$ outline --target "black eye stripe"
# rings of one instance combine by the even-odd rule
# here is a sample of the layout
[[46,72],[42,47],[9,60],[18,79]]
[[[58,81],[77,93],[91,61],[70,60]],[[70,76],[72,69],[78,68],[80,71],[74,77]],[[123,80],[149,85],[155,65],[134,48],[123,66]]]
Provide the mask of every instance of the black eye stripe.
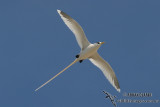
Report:
[[100,42],[97,42],[97,44],[100,44]]

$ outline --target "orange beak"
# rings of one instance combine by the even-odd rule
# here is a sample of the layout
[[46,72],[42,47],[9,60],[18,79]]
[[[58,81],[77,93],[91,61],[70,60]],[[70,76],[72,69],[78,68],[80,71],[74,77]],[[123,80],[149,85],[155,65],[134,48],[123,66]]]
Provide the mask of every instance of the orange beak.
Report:
[[106,42],[101,42],[101,44],[104,44]]

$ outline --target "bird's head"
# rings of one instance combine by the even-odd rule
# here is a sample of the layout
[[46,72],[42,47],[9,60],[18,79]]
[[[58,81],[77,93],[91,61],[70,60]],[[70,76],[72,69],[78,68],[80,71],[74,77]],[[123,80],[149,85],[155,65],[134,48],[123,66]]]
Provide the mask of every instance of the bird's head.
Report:
[[98,42],[95,44],[100,45],[101,45],[105,43],[106,42]]
[[95,45],[94,46],[98,48],[96,49],[100,48],[101,45],[105,43],[106,42],[97,42],[93,44]]

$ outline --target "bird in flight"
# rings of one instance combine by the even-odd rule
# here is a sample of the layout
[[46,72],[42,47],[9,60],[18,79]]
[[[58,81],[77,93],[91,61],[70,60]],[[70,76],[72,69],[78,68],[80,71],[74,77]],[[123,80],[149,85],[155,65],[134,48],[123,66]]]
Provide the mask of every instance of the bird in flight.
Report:
[[68,15],[62,11],[61,10],[57,10],[58,13],[64,22],[73,33],[74,34],[79,45],[81,49],[80,53],[77,56],[76,54],[76,59],[68,66],[61,71],[56,75],[46,82],[39,87],[34,91],[36,91],[43,87],[44,86],[59,75],[67,69],[72,65],[76,63],[76,62],[80,62],[80,64],[83,60],[88,59],[96,66],[102,71],[105,76],[109,81],[114,88],[119,92],[120,92],[120,87],[118,81],[114,72],[110,65],[99,55],[97,51],[101,46],[105,42],[99,42],[93,43],[93,44],[88,41],[82,28],[75,20]]

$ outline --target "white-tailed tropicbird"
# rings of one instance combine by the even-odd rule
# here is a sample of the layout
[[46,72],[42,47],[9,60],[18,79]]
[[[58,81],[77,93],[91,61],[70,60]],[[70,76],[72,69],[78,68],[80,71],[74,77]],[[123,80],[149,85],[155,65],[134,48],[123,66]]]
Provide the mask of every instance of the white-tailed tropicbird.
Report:
[[74,34],[79,45],[81,49],[80,54],[78,55],[76,55],[76,59],[68,66],[56,75],[46,82],[36,89],[35,91],[39,90],[41,88],[55,78],[63,72],[68,68],[75,63],[79,61],[80,62],[81,62],[86,59],[88,59],[96,66],[102,71],[105,76],[116,90],[119,92],[120,92],[120,87],[118,81],[114,72],[110,65],[99,55],[97,51],[104,42],[99,42],[92,44],[88,41],[83,30],[79,24],[73,19],[65,13],[63,11],[59,10],[57,10],[57,11],[64,22],[68,27]]

